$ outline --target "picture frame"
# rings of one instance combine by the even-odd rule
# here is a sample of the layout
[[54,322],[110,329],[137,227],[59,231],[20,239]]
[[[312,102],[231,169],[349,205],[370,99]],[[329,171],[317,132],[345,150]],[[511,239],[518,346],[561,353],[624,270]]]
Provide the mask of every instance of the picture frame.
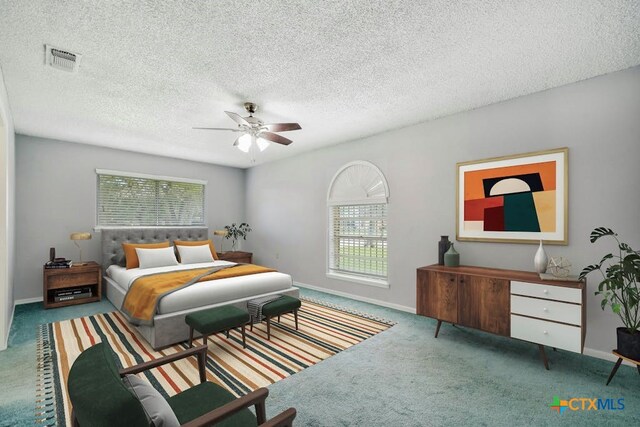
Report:
[[568,245],[568,147],[556,149],[457,163],[456,224],[456,240],[463,241],[495,242],[510,243],[538,243],[541,239],[545,244]]

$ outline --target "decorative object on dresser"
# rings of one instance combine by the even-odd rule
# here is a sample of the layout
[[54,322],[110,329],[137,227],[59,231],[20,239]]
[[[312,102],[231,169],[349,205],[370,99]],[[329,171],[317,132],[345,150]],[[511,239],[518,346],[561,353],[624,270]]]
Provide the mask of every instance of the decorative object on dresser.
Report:
[[438,264],[440,265],[444,265],[444,255],[449,249],[449,247],[451,243],[446,235],[443,235],[438,243]]
[[101,287],[102,281],[101,266],[95,262],[91,261],[79,266],[75,264],[68,268],[49,268],[45,267],[43,270],[43,300],[45,308],[52,308],[98,301],[101,299],[102,291]]
[[236,249],[238,239],[241,238],[245,240],[248,233],[252,231],[252,230],[248,223],[243,222],[238,226],[234,223],[225,226],[226,235],[223,237],[226,239],[232,239],[232,246],[231,251],[235,251]]
[[462,241],[494,241],[501,242],[534,243],[541,239],[550,244],[568,244],[567,217],[568,199],[568,148],[559,149],[459,163],[457,165],[456,239]]
[[549,272],[556,278],[562,278],[569,277],[571,270],[571,263],[567,258],[561,257],[552,257],[549,262],[548,267]]
[[548,265],[548,257],[544,249],[542,240],[540,240],[539,246],[534,258],[534,263],[535,271],[539,273],[546,273]]
[[460,257],[459,253],[455,250],[454,245],[453,243],[450,243],[450,247],[448,251],[444,254],[444,265],[450,267],[456,267],[460,265]]
[[436,339],[443,321],[538,344],[545,368],[549,369],[544,346],[582,353],[586,331],[586,286],[585,282],[553,281],[542,281],[536,273],[531,272],[464,266],[452,268],[438,265],[417,268],[417,314],[438,319],[435,335]]
[[620,241],[617,234],[611,229],[603,227],[597,227],[590,233],[590,242],[594,243],[599,239],[606,236],[613,238],[617,244],[617,251],[604,255],[598,264],[590,265],[584,268],[580,274],[580,278],[584,278],[593,271],[599,271],[604,279],[598,285],[598,289],[594,294],[602,296],[601,306],[603,311],[607,305],[611,306],[612,311],[619,316],[624,326],[617,328],[617,352],[623,356],[637,361],[640,360],[640,253],[632,248],[626,243]]
[[75,265],[85,265],[88,263],[83,263],[82,258],[82,249],[78,242],[80,240],[89,240],[93,237],[90,233],[86,232],[73,232],[75,233],[71,233],[70,238],[78,248],[79,252],[79,261],[75,262]]
[[222,252],[218,253],[219,260],[221,260],[239,263],[243,263],[252,264],[252,252],[236,251],[228,251],[226,252]]

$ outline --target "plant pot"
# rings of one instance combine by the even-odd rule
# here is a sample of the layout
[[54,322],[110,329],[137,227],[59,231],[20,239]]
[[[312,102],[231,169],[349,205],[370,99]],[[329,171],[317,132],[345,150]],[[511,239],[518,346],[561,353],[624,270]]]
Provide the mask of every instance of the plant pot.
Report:
[[629,333],[626,327],[617,327],[617,342],[618,346],[617,349],[618,353],[624,356],[636,361],[640,361],[640,331],[633,334]]

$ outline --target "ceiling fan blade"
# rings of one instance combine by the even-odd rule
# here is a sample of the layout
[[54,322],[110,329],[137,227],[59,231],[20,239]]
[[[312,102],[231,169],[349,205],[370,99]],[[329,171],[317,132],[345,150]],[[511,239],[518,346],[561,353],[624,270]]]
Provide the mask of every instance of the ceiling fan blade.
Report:
[[288,145],[292,143],[293,141],[277,134],[271,132],[263,131],[258,134],[258,136],[269,141],[277,143],[284,145]]
[[225,128],[221,128],[203,127],[194,127],[191,129],[208,130],[216,130],[227,131],[238,132],[242,131],[239,129]]
[[225,111],[226,114],[237,123],[240,125],[243,125],[250,126],[250,123],[248,122],[242,117],[236,113],[227,111]]
[[287,131],[300,130],[301,126],[297,123],[275,123],[271,124],[264,124],[263,127],[267,130],[273,132],[280,132]]

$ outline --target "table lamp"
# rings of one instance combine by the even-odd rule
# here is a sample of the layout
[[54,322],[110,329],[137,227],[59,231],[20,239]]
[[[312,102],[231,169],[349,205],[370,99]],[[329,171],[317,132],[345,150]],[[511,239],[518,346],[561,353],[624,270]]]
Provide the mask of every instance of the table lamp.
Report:
[[224,242],[224,237],[226,237],[228,233],[227,230],[216,230],[213,232],[214,236],[222,236],[220,248],[220,252],[224,252],[222,246],[223,240]]
[[83,265],[87,265],[88,263],[82,261],[82,249],[78,242],[80,240],[90,240],[92,237],[91,233],[85,232],[73,232],[75,233],[71,233],[70,238],[78,248],[79,250],[79,262],[74,262],[73,265],[77,265],[81,266]]

